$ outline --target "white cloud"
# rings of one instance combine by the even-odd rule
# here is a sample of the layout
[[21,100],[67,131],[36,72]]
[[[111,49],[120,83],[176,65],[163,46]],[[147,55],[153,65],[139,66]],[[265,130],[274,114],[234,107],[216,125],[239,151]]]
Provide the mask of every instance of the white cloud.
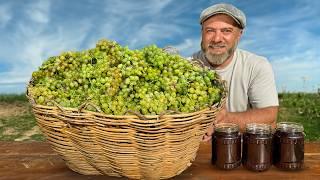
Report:
[[8,22],[12,19],[12,15],[11,8],[9,5],[1,5],[0,8],[0,27],[2,28],[6,26]]
[[199,39],[190,39],[188,38],[186,39],[181,43],[173,46],[176,47],[178,49],[181,54],[182,55],[186,57],[189,57],[190,56],[197,51],[201,50],[200,49],[200,36]]
[[[111,39],[116,40],[121,40],[125,41],[127,45],[131,48],[137,48],[148,44],[152,44],[158,41],[180,33],[180,28],[176,25],[165,22],[168,19],[161,19],[165,14],[162,10],[171,3],[171,0],[164,0],[160,1],[156,0],[140,1],[132,1],[126,0],[124,1],[112,1],[112,6],[110,1],[105,1],[105,10],[104,23],[101,34]],[[147,19],[143,22],[142,19]]]
[[240,43],[247,49],[252,49],[270,57],[276,57],[285,55],[287,56],[294,55],[296,53],[301,53],[312,48],[315,52],[318,43],[320,39],[319,35],[315,34],[314,30],[319,28],[318,18],[314,18],[320,16],[320,12],[318,8],[313,8],[320,3],[309,1],[299,1],[285,9],[279,8],[279,11],[275,10],[270,13],[266,13],[260,16],[250,16],[248,19],[248,27],[244,33],[244,43]]
[[105,12],[108,14],[116,14],[115,18],[121,17],[134,18],[138,16],[147,16],[157,14],[162,11],[162,9],[168,5],[172,0],[156,0],[138,1],[124,0],[120,1],[116,1],[110,0],[112,1],[106,1],[105,4]]
[[[319,56],[311,50],[311,51],[306,50],[306,52],[299,54],[292,54],[278,59],[272,62],[276,77],[277,81],[278,89],[281,88],[286,87],[292,91],[315,91],[311,85],[320,85],[319,77],[320,71],[320,65]],[[303,77],[307,78],[305,82],[303,82]],[[304,84],[304,83],[308,82],[308,85]]]
[[28,81],[31,77],[31,73],[37,69],[42,63],[46,59],[51,56],[59,55],[62,51],[72,51],[79,50],[81,43],[87,34],[89,29],[89,23],[83,22],[76,27],[78,28],[71,29],[64,27],[59,27],[57,31],[53,33],[44,32],[42,28],[40,28],[36,31],[32,31],[32,27],[26,26],[23,24],[20,25],[13,40],[19,43],[15,44],[17,49],[19,49],[19,53],[12,54],[7,58],[15,59],[11,63],[13,67],[9,72],[4,73],[0,74],[2,78],[0,79],[0,83],[23,83]]
[[28,74],[22,73],[19,71],[12,70],[12,71],[4,73],[0,73],[1,78],[0,81],[0,85],[3,86],[2,84],[9,84],[20,83],[24,83],[28,82],[29,78],[30,80],[31,74],[32,73]]
[[49,0],[39,0],[37,1],[34,2],[36,3],[30,4],[31,5],[27,8],[26,12],[27,16],[29,16],[34,22],[41,23],[48,23],[50,19],[49,12],[50,14],[50,6],[51,4]]
[[180,27],[171,24],[150,23],[143,25],[140,29],[131,35],[129,40],[128,41],[129,46],[131,47],[135,47],[154,43],[158,41],[167,37],[173,36],[177,34],[181,33]]

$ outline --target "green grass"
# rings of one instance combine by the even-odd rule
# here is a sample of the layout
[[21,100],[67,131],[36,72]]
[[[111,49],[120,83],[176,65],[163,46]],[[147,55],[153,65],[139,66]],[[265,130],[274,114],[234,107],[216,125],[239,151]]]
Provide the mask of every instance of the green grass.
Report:
[[[305,131],[304,129],[306,135],[305,139],[308,141],[320,141],[320,94],[296,93],[286,93],[284,94],[279,94],[280,108],[278,118],[278,122],[283,121],[297,122],[303,124]],[[0,104],[12,104],[16,103],[26,108],[27,110],[26,112],[13,116],[0,117],[0,141],[13,141],[23,135],[23,133],[31,129],[36,125],[36,121],[31,109],[31,107],[26,98],[24,94],[18,95],[0,95]],[[40,133],[32,135],[26,140],[42,141],[46,138]],[[10,129],[10,128],[15,130],[16,133],[7,135],[4,135],[4,131]]]
[[278,121],[287,121],[301,123],[304,127],[304,131],[306,135],[306,140],[315,141],[315,140],[320,141],[320,95],[313,93],[314,94],[308,93],[286,93],[284,94],[279,94],[280,108],[278,119]]
[[29,114],[26,114],[26,115],[10,117],[11,118],[0,118],[0,122],[1,121],[3,126],[1,127],[0,128],[0,134],[4,134],[4,131],[9,127],[13,128],[17,134],[13,135],[3,135],[2,139],[1,140],[11,141],[23,135],[23,132],[30,130],[35,126],[36,126],[36,122],[34,116]]
[[27,102],[27,98],[25,94],[23,93],[21,94],[0,94],[0,102],[6,103],[21,102]]
[[35,141],[44,141],[45,139],[45,137],[41,134],[35,134],[33,135],[29,138]]

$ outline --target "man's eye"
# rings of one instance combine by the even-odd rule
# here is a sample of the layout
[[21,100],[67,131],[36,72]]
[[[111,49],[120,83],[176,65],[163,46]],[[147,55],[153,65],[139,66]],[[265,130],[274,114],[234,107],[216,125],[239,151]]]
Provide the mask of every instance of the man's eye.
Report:
[[222,29],[221,32],[226,33],[232,33],[233,32],[232,29]]
[[212,29],[207,29],[206,32],[214,32],[214,30]]

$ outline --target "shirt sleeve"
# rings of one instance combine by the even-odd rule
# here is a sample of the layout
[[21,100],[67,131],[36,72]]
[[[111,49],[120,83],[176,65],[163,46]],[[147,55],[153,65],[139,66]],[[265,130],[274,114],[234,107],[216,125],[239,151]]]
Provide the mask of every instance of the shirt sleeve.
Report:
[[273,106],[279,106],[278,98],[278,94],[276,88],[275,82],[274,75],[271,64],[266,60],[264,60],[260,62],[262,63],[257,63],[254,68],[253,71],[252,78],[249,85],[248,94],[250,105],[254,108],[263,108]]

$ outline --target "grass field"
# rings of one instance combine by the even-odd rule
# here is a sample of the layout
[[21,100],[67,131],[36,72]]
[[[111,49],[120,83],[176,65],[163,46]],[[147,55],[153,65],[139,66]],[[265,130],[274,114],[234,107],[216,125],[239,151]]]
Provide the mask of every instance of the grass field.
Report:
[[297,122],[303,124],[305,131],[306,139],[312,141],[320,141],[320,94],[296,93],[282,93],[284,94],[279,94],[280,108],[279,112],[278,121],[288,121]]
[[[45,139],[38,127],[31,109],[31,107],[26,98],[24,94],[19,95],[0,95],[0,141],[42,141]],[[289,121],[302,123],[305,129],[306,139],[308,141],[320,141],[320,94],[293,93],[284,93],[279,95],[280,105],[280,109],[279,113],[278,122],[283,121]]]

